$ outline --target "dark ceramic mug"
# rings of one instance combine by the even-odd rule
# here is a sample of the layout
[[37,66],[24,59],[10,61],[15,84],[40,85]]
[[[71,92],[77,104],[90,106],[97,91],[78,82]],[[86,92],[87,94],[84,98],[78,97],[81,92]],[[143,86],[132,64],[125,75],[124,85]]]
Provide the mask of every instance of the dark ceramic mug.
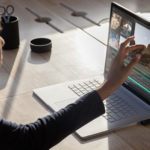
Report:
[[48,52],[49,51],[50,53],[52,46],[52,41],[50,39],[46,38],[37,38],[32,40],[31,39],[30,46],[32,51],[37,53],[41,53]]

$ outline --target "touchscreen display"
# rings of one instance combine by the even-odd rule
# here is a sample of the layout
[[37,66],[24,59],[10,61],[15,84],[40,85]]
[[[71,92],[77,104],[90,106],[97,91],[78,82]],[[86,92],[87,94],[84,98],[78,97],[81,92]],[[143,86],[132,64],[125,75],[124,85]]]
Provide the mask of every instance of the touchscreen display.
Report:
[[134,68],[132,72],[128,78],[126,82],[132,85],[132,88],[136,89],[138,93],[146,97],[150,102],[150,28],[149,26],[144,24],[140,19],[136,19],[139,17],[135,17],[130,14],[129,14],[121,9],[114,7],[111,11],[110,26],[109,30],[108,45],[106,63],[106,67],[105,65],[106,72],[109,70],[110,64],[113,57],[115,56],[119,49],[121,43],[127,39],[129,37],[133,35],[135,36],[135,40],[130,42],[129,45],[142,44],[143,44],[147,47],[143,50],[137,49],[137,50],[130,53],[129,52],[129,57],[125,60],[125,64],[128,64],[133,57],[135,57],[136,53],[141,53],[141,58],[139,62]]

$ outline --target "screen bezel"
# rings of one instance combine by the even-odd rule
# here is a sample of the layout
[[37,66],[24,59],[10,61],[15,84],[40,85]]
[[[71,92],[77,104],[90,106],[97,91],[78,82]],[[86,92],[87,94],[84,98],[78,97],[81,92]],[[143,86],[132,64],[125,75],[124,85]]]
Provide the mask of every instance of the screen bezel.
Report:
[[[106,60],[109,54],[108,53],[109,38],[110,32],[111,18],[113,10],[113,9],[117,9],[123,13],[124,13],[130,16],[136,20],[137,21],[144,26],[148,28],[150,28],[150,22],[147,20],[143,18],[142,18],[133,12],[124,7],[117,3],[116,2],[112,2],[111,5],[110,17],[109,22],[109,30],[107,42],[107,47],[106,58]],[[150,98],[149,94],[146,93],[146,91],[142,91],[142,94],[139,94],[137,91],[140,89],[137,85],[135,88],[135,84],[130,81],[126,80],[123,84],[123,86],[130,90],[131,91],[136,95],[146,102],[146,103],[150,104]],[[107,76],[107,72],[108,73],[106,69],[107,68],[106,65],[107,62],[105,60],[105,72],[104,70],[105,76]]]

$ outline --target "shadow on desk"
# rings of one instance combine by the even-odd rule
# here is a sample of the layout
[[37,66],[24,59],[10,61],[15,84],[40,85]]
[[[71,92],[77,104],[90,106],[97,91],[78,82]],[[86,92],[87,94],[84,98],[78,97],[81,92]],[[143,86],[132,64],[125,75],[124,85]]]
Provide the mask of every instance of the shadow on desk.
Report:
[[[40,53],[39,55],[39,53],[31,52],[28,58],[28,62],[32,64],[41,64],[45,63],[49,61],[51,57],[51,53],[53,52]],[[41,56],[41,60],[40,58]]]
[[3,108],[2,115],[3,118],[7,119],[7,117],[10,111],[12,105],[14,101],[14,99],[11,99],[11,102],[9,98],[10,96],[14,96],[17,90],[20,80],[25,63],[28,52],[26,49],[27,46],[26,41],[27,40],[22,40],[24,41],[21,41],[19,49],[17,49],[9,51],[4,51],[3,56],[3,67],[6,71],[8,74],[7,78],[6,76],[5,78],[3,86],[1,86],[1,89],[6,87],[5,86],[7,85],[6,91],[7,100],[6,98],[5,104]]
[[9,79],[10,75],[12,71],[13,65],[14,67],[14,62],[15,62],[18,51],[18,49],[13,49],[15,50],[3,51],[3,60],[2,69],[3,67],[2,73],[4,74],[5,72],[5,75],[3,75],[2,83],[0,87],[0,90],[4,89],[6,86]]

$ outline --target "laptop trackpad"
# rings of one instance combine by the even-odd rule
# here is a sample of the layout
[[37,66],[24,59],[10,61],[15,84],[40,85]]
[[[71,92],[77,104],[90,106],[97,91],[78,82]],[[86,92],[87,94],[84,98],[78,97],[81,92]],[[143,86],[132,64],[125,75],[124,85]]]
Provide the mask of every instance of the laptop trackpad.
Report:
[[68,99],[78,99],[79,97],[66,86],[68,85],[61,84],[63,85],[58,85],[50,86],[38,89],[36,89],[34,90],[34,94],[38,96],[42,100],[48,104],[52,104],[52,102],[56,103],[56,102]]

